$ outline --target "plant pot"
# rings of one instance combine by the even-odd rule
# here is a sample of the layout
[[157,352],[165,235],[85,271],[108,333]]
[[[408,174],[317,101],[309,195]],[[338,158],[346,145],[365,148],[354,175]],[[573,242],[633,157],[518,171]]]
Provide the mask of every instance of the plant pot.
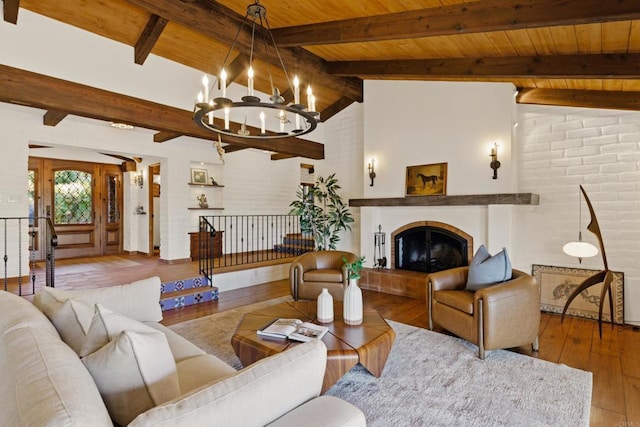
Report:
[[358,285],[357,279],[350,279],[347,288],[345,289],[343,301],[343,320],[346,325],[358,325],[362,323],[363,317],[363,307],[362,292]]

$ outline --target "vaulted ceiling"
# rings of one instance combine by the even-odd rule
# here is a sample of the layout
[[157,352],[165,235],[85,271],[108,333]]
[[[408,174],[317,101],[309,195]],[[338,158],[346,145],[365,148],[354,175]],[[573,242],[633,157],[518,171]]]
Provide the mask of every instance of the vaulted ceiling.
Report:
[[[510,82],[518,89],[517,102],[521,103],[640,110],[640,0],[323,0],[261,0],[288,73],[303,76],[303,85],[312,82],[322,120],[326,120],[353,102],[362,101],[362,79],[391,79]],[[150,53],[217,75],[251,0],[4,0],[4,20],[19,25],[19,9],[24,8],[134,47],[131,60],[143,66]],[[92,106],[79,107],[63,100],[65,91],[94,90],[80,85],[55,90],[46,104],[41,100],[42,90],[30,95],[8,83],[5,76],[0,82],[0,101],[25,103],[48,110],[50,125],[68,114],[122,121],[157,130],[156,141],[160,142],[182,135],[210,138],[191,122],[189,112],[160,105],[151,106],[133,98],[120,98],[123,94],[104,93],[110,103],[105,111],[91,111]],[[270,141],[268,149],[281,153],[274,159],[299,155],[314,158],[323,158],[322,145],[298,139],[280,141],[276,148]],[[250,32],[242,30],[227,68],[235,82],[246,84],[241,74],[249,59]],[[2,66],[0,76],[10,75],[12,80],[28,78],[42,83],[48,90],[68,83]],[[271,93],[265,59],[255,52],[256,90]],[[274,82],[289,102],[292,96],[287,79],[271,58]],[[158,108],[163,118],[172,117],[175,122],[151,123],[148,114],[138,117],[136,108]],[[248,147],[267,148],[263,142],[229,138],[227,152]],[[5,89],[13,92],[12,96],[2,93]]]

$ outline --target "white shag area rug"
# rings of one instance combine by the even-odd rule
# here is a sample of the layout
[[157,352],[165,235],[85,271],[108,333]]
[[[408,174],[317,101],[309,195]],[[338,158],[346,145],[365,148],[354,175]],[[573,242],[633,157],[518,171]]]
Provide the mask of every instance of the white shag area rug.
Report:
[[[488,351],[484,361],[477,358],[477,347],[461,339],[395,322],[389,321],[397,335],[381,378],[376,378],[358,364],[326,393],[349,401],[364,412],[369,426],[588,426],[592,391],[592,373],[503,350]],[[265,306],[289,300],[290,296],[251,305],[174,325],[170,327],[208,352],[215,355],[236,368],[242,367],[230,344],[230,339],[243,313]]]

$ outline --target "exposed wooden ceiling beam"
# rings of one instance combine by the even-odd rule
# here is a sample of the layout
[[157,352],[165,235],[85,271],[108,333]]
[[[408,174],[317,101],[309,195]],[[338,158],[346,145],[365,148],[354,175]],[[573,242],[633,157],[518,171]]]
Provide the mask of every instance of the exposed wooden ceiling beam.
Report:
[[630,78],[634,79],[640,77],[640,54],[617,54],[569,55],[522,57],[446,58],[414,60],[350,61],[333,62],[328,64],[327,72],[337,75],[381,76],[410,77],[480,77],[539,78]]
[[[230,9],[212,0],[198,0],[188,3],[172,0],[129,0],[129,2],[151,13],[188,28],[192,29],[229,45],[233,42],[244,17],[236,13]],[[326,62],[321,58],[301,48],[279,48],[280,54],[285,65],[300,72],[313,77],[314,83],[331,88],[357,100],[362,100],[362,80],[355,78],[346,78],[329,75],[325,72]],[[245,55],[250,53],[252,35],[250,30],[245,27],[239,34],[234,48]],[[263,49],[255,49],[254,56],[262,60],[274,60],[267,57]]]
[[20,5],[20,0],[3,0],[3,13],[4,21],[14,24],[17,24],[18,13]]
[[[16,103],[42,109],[64,111],[70,114],[102,120],[126,123],[136,126],[171,133],[184,135],[208,140],[217,139],[216,135],[197,126],[193,120],[192,112],[120,94],[3,65],[0,65],[0,102]],[[245,139],[240,137],[224,136],[223,142],[242,146],[276,151],[303,157],[318,159],[324,158],[324,146],[318,143],[293,137],[274,140]]]
[[278,46],[287,47],[417,38],[544,27],[637,19],[640,18],[640,9],[636,0],[622,0],[614,1],[592,0],[492,0],[479,2],[463,3],[447,6],[329,22],[274,29],[273,34]]
[[67,112],[60,111],[54,110],[49,110],[44,114],[43,119],[43,124],[47,126],[55,126],[68,115]]
[[229,65],[224,68],[227,74],[227,85],[235,81],[242,72],[248,68],[249,62],[249,56],[244,54],[239,54],[234,59]]
[[142,33],[134,46],[134,62],[141,65],[143,64],[158,40],[168,22],[166,19],[156,15],[152,15],[146,25]]
[[354,100],[347,97],[342,97],[321,112],[320,117],[323,122],[334,116],[336,114],[346,108],[354,102]]
[[274,161],[288,159],[293,157],[295,157],[290,155],[281,153],[276,153],[271,155],[271,160]]
[[132,161],[123,161],[121,165],[122,172],[135,172],[137,169],[136,163]]
[[629,110],[640,110],[640,92],[620,92],[589,90],[566,90],[527,88],[529,89],[520,89],[516,98],[517,103],[577,107]]
[[164,132],[159,132],[153,135],[153,141],[157,143],[160,143],[165,142],[178,137],[182,136],[184,135],[180,133]]
[[250,147],[245,147],[229,144],[225,146],[224,145],[225,154],[226,154],[243,150],[244,150]]

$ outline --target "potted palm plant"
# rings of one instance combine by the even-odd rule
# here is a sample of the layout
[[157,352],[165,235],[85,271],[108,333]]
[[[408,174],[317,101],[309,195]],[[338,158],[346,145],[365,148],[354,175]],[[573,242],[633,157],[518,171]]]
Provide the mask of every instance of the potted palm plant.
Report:
[[344,230],[351,230],[350,224],[354,222],[353,216],[339,194],[340,187],[334,173],[325,178],[320,177],[316,180],[315,185],[307,190],[301,186],[296,193],[297,199],[290,203],[291,210],[288,214],[299,216],[302,233],[313,237],[315,245],[315,250],[335,250],[340,239],[339,233]]

